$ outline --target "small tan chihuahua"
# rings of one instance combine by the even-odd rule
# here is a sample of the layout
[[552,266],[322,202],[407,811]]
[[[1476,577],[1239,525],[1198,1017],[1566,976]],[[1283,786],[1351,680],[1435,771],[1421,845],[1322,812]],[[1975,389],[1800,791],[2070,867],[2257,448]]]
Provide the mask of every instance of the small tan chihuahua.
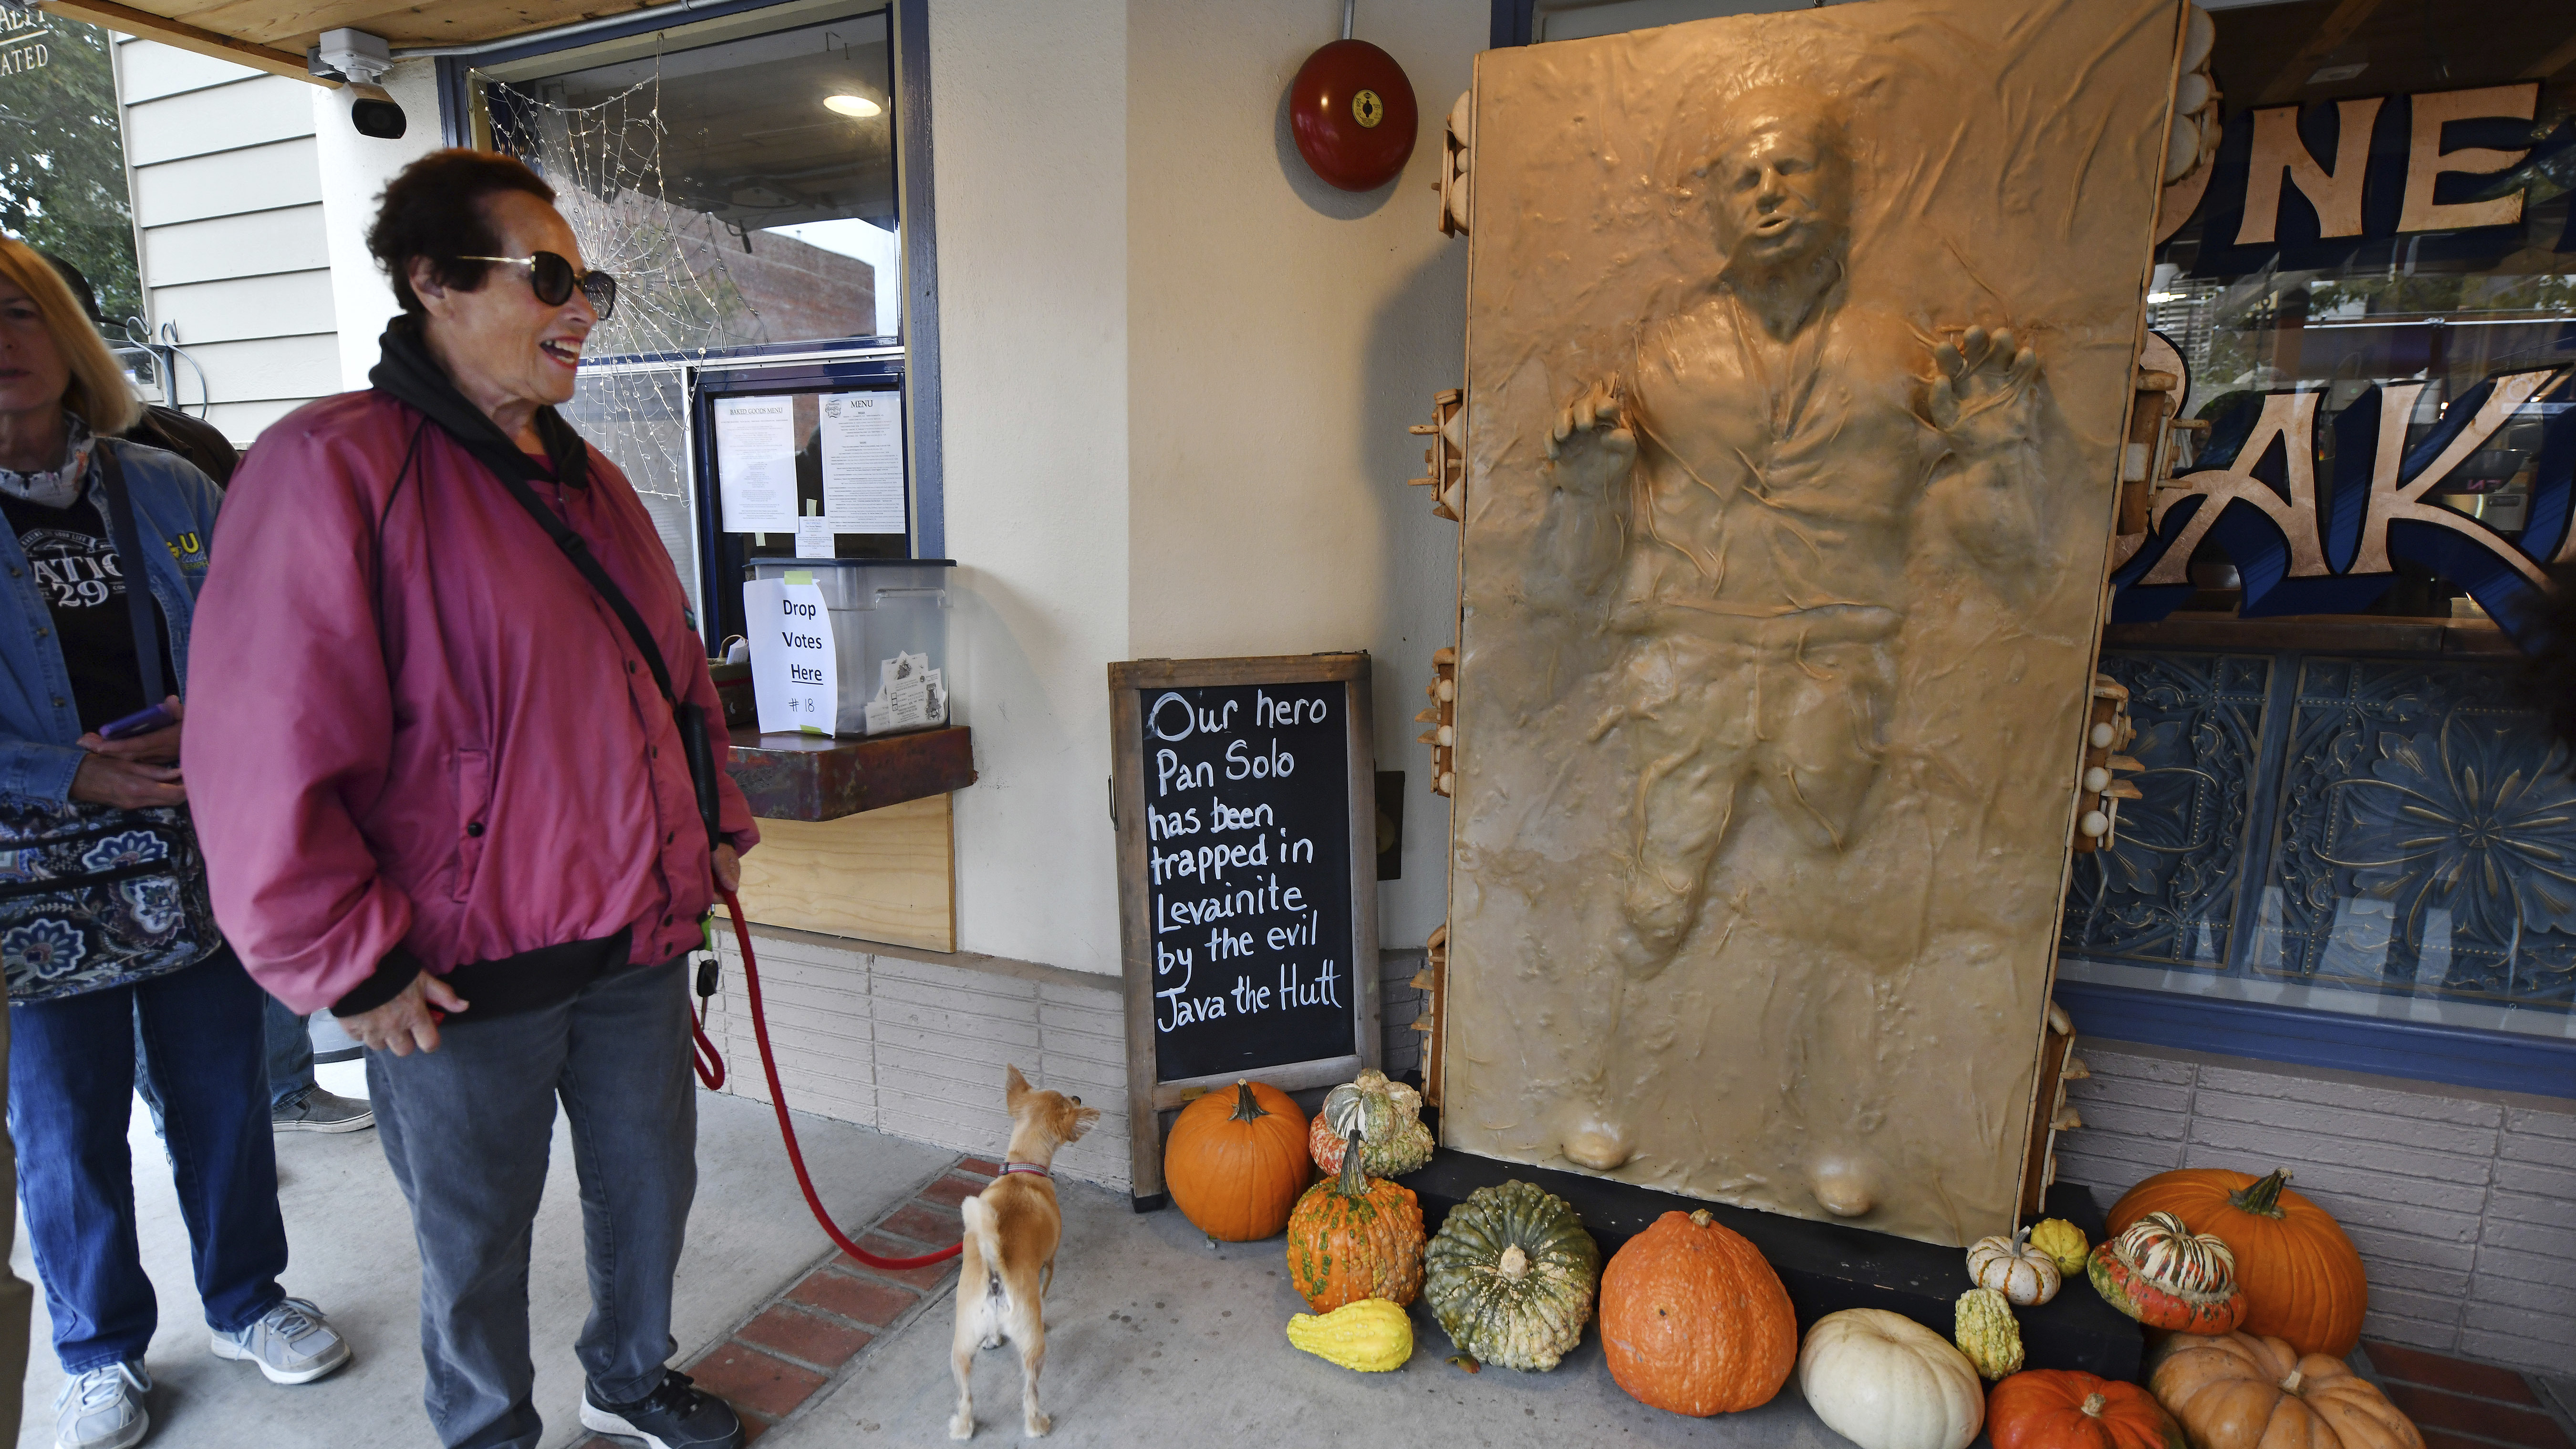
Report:
[[951,1362],[960,1394],[949,1437],[965,1441],[975,1430],[969,1372],[976,1349],[998,1347],[1006,1337],[1019,1347],[1023,1374],[1024,1434],[1033,1437],[1048,1434],[1052,1421],[1039,1409],[1038,1382],[1046,1349],[1042,1308],[1061,1235],[1061,1215],[1050,1171],[1057,1149],[1082,1137],[1099,1119],[1099,1110],[1080,1106],[1080,1098],[1031,1088],[1015,1064],[1007,1068],[1007,1107],[1013,1122],[1002,1175],[981,1193],[960,1203],[965,1227]]

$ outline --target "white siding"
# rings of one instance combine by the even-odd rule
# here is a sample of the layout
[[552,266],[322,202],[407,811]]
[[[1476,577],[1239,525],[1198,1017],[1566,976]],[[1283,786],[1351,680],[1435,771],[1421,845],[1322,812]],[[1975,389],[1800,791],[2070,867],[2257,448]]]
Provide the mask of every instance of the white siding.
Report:
[[163,224],[321,203],[322,196],[313,136],[307,135],[248,149],[230,150],[136,168],[136,204]]
[[176,368],[176,400],[191,412],[202,412],[239,446],[247,447],[261,429],[303,402],[339,389],[340,373],[311,86],[150,42],[127,39],[118,43],[117,70],[144,291],[155,332],[168,323],[190,361]]

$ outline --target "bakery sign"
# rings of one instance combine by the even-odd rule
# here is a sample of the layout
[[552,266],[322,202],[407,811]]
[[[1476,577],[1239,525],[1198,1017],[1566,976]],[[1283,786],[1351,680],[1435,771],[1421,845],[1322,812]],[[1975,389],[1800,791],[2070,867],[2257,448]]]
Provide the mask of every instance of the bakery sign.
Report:
[[[2188,561],[2204,538],[2216,540],[2238,567],[2244,616],[2346,612],[2364,609],[2395,583],[2398,562],[2421,567],[2464,588],[2519,643],[2528,644],[2552,565],[2576,562],[2576,367],[2560,366],[2497,374],[2482,381],[2447,408],[2429,432],[2410,447],[2407,436],[2427,382],[2384,383],[2363,393],[2335,419],[2331,472],[2320,477],[2316,431],[2322,391],[2270,392],[2240,444],[2203,456],[2204,466],[2159,488],[2151,502],[2148,532],[2116,540],[2114,619],[2125,622],[2158,619],[2191,597]],[[2431,497],[2456,473],[2497,449],[2508,423],[2540,424],[2522,530],[2510,536]]]
[[[2395,583],[2400,564],[2426,570],[2462,588],[2519,643],[2530,644],[2550,568],[2576,560],[2576,366],[2558,362],[2490,375],[2445,407],[2431,380],[2381,381],[2326,420],[2324,390],[2268,392],[2212,432],[2193,471],[2164,481],[2151,497],[2147,530],[2115,541],[2116,621],[2160,619],[2194,594],[2187,567],[2201,542],[2214,539],[2238,568],[2246,617],[2364,610]],[[2410,256],[2477,272],[2517,250],[2576,252],[2576,211],[2560,238],[2526,235],[2526,192],[2545,168],[2576,149],[2576,121],[2539,132],[2540,84],[2529,83],[2257,109],[2233,118],[2216,160],[2167,191],[2166,212],[2198,223],[2190,275],[2226,279],[2265,271],[2340,270],[2364,244],[2409,235]],[[2509,480],[2526,499],[2517,533],[2453,507],[2436,494],[2479,493]],[[2576,343],[2575,321],[2560,342]]]
[[[2403,235],[2420,237],[2441,256],[2501,256],[2527,244],[2521,230],[2531,181],[2576,146],[2576,121],[2536,134],[2542,83],[2525,81],[2481,88],[2355,98],[2302,106],[2258,107],[2230,119],[2215,159],[2168,188],[2162,212],[2172,233],[2197,220],[2199,245],[2188,271],[2198,278],[2233,278],[2264,269],[2299,270],[2336,267],[2361,243]],[[2576,250],[2576,212],[2571,212],[2567,233],[2555,239],[2557,251]]]

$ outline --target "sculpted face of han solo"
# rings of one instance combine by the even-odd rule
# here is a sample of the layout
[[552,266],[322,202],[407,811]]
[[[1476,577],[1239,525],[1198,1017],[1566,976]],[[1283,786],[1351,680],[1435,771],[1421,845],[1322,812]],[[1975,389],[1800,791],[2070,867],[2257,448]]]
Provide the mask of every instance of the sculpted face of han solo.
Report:
[[[1993,574],[2027,568],[2036,528],[2029,503],[2035,356],[2006,333],[1969,328],[1948,342],[1847,299],[1854,168],[1837,108],[1814,92],[1780,86],[1750,91],[1726,106],[1683,186],[1701,200],[1725,262],[1698,303],[1639,329],[1629,366],[1593,385],[1554,421],[1546,476],[1572,502],[1551,542],[1561,568],[1593,590],[1617,583],[1605,617],[1621,643],[1619,703],[1598,731],[1623,730],[1633,770],[1632,851],[1613,954],[1626,981],[1660,974],[1700,925],[1713,861],[1748,811],[1767,809],[1801,848],[1825,857],[1849,847],[1885,755],[1907,599],[1907,561],[1923,517],[1933,512],[1958,549]],[[1605,1171],[1628,1155],[1615,1122],[1570,1134],[1567,1155]],[[1946,494],[1938,511],[1921,506],[1937,484]]]

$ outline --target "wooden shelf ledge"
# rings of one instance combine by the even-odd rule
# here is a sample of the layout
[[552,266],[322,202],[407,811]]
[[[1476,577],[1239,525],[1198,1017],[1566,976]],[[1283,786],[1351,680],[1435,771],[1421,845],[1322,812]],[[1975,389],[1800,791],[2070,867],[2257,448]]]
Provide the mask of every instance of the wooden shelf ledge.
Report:
[[732,729],[730,773],[749,798],[753,816],[764,819],[821,822],[958,790],[976,782],[969,727],[953,727],[861,740],[792,733],[763,734],[751,729]]
[[2487,619],[2353,615],[2279,616],[2249,619],[2228,615],[2179,612],[2160,622],[2106,625],[2102,643],[2114,648],[2148,648],[2253,652],[2292,649],[2334,653],[2370,652],[2511,657],[2519,652],[2497,624]]

